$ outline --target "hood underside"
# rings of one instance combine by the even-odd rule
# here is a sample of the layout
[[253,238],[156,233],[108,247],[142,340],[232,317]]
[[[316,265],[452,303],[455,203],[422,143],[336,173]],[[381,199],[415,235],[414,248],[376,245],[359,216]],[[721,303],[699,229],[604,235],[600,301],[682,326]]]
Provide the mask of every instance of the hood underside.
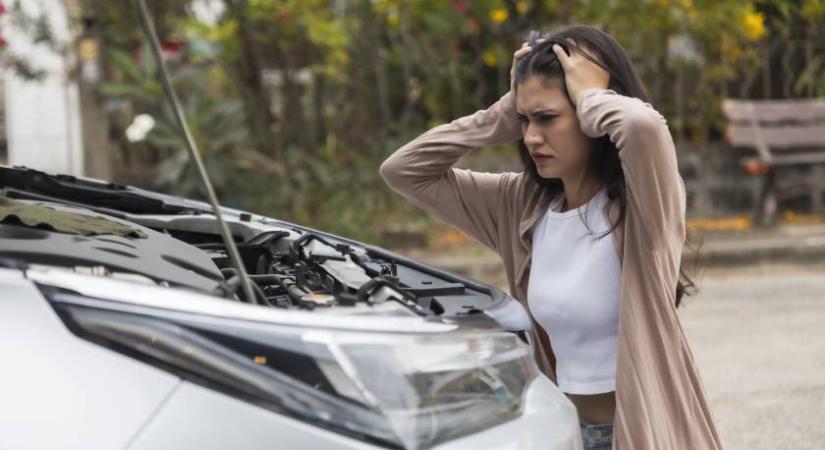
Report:
[[[0,217],[0,256],[40,265],[64,267],[80,272],[118,278],[141,277],[153,284],[191,288],[229,299],[258,303],[278,308],[313,310],[347,310],[351,313],[384,311],[393,315],[454,316],[470,315],[504,301],[506,295],[495,288],[413,261],[379,248],[303,227],[226,208],[225,219],[237,244],[244,264],[253,282],[256,299],[245,299],[239,289],[237,275],[229,263],[228,253],[219,235],[216,220],[204,203],[115,184],[45,173],[25,168],[0,167],[0,198],[16,212]],[[77,227],[66,229],[67,220]]]

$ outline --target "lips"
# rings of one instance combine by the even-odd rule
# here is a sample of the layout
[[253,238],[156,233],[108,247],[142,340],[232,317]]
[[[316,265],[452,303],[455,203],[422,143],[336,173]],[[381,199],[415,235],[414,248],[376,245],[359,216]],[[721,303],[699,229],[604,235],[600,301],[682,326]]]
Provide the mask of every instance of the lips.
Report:
[[551,155],[537,154],[532,154],[531,156],[536,163],[540,163],[552,160],[555,158]]

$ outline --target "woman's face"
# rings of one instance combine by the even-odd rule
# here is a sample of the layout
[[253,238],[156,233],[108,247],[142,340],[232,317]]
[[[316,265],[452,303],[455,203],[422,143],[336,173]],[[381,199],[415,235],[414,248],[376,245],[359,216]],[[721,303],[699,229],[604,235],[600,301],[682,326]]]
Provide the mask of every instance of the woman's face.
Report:
[[537,168],[538,174],[544,178],[562,178],[579,177],[586,173],[588,160],[591,152],[591,139],[581,131],[575,109],[562,89],[561,80],[544,78],[539,76],[531,76],[518,84],[516,103],[518,117],[521,122],[524,142]]

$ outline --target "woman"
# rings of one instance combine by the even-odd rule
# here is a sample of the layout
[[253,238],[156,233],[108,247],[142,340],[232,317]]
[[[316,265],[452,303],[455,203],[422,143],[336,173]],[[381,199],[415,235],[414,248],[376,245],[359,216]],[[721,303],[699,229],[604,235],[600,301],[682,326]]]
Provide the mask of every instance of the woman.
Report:
[[[685,189],[678,172],[674,144],[663,117],[645,101],[645,93],[625,51],[613,38],[592,26],[573,26],[539,41],[533,40],[515,52],[511,91],[489,108],[431,129],[392,154],[381,166],[381,175],[392,188],[436,218],[457,227],[501,255],[512,295],[529,311],[537,362],[542,372],[555,381],[578,408],[585,449],[718,449],[723,447],[696,367],[675,310],[686,288],[679,279],[681,254],[685,238]],[[459,158],[474,148],[518,141],[524,172],[484,173],[451,167]]]

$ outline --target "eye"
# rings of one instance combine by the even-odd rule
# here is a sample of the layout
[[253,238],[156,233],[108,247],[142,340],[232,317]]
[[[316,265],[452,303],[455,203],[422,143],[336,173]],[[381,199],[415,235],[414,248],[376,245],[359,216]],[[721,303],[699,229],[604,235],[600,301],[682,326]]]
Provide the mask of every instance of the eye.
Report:
[[517,120],[522,124],[526,124],[529,120],[526,115],[521,114],[517,114]]
[[555,114],[540,114],[539,116],[538,114],[538,119],[540,122],[547,123],[551,122],[551,121],[557,117],[559,117]]

